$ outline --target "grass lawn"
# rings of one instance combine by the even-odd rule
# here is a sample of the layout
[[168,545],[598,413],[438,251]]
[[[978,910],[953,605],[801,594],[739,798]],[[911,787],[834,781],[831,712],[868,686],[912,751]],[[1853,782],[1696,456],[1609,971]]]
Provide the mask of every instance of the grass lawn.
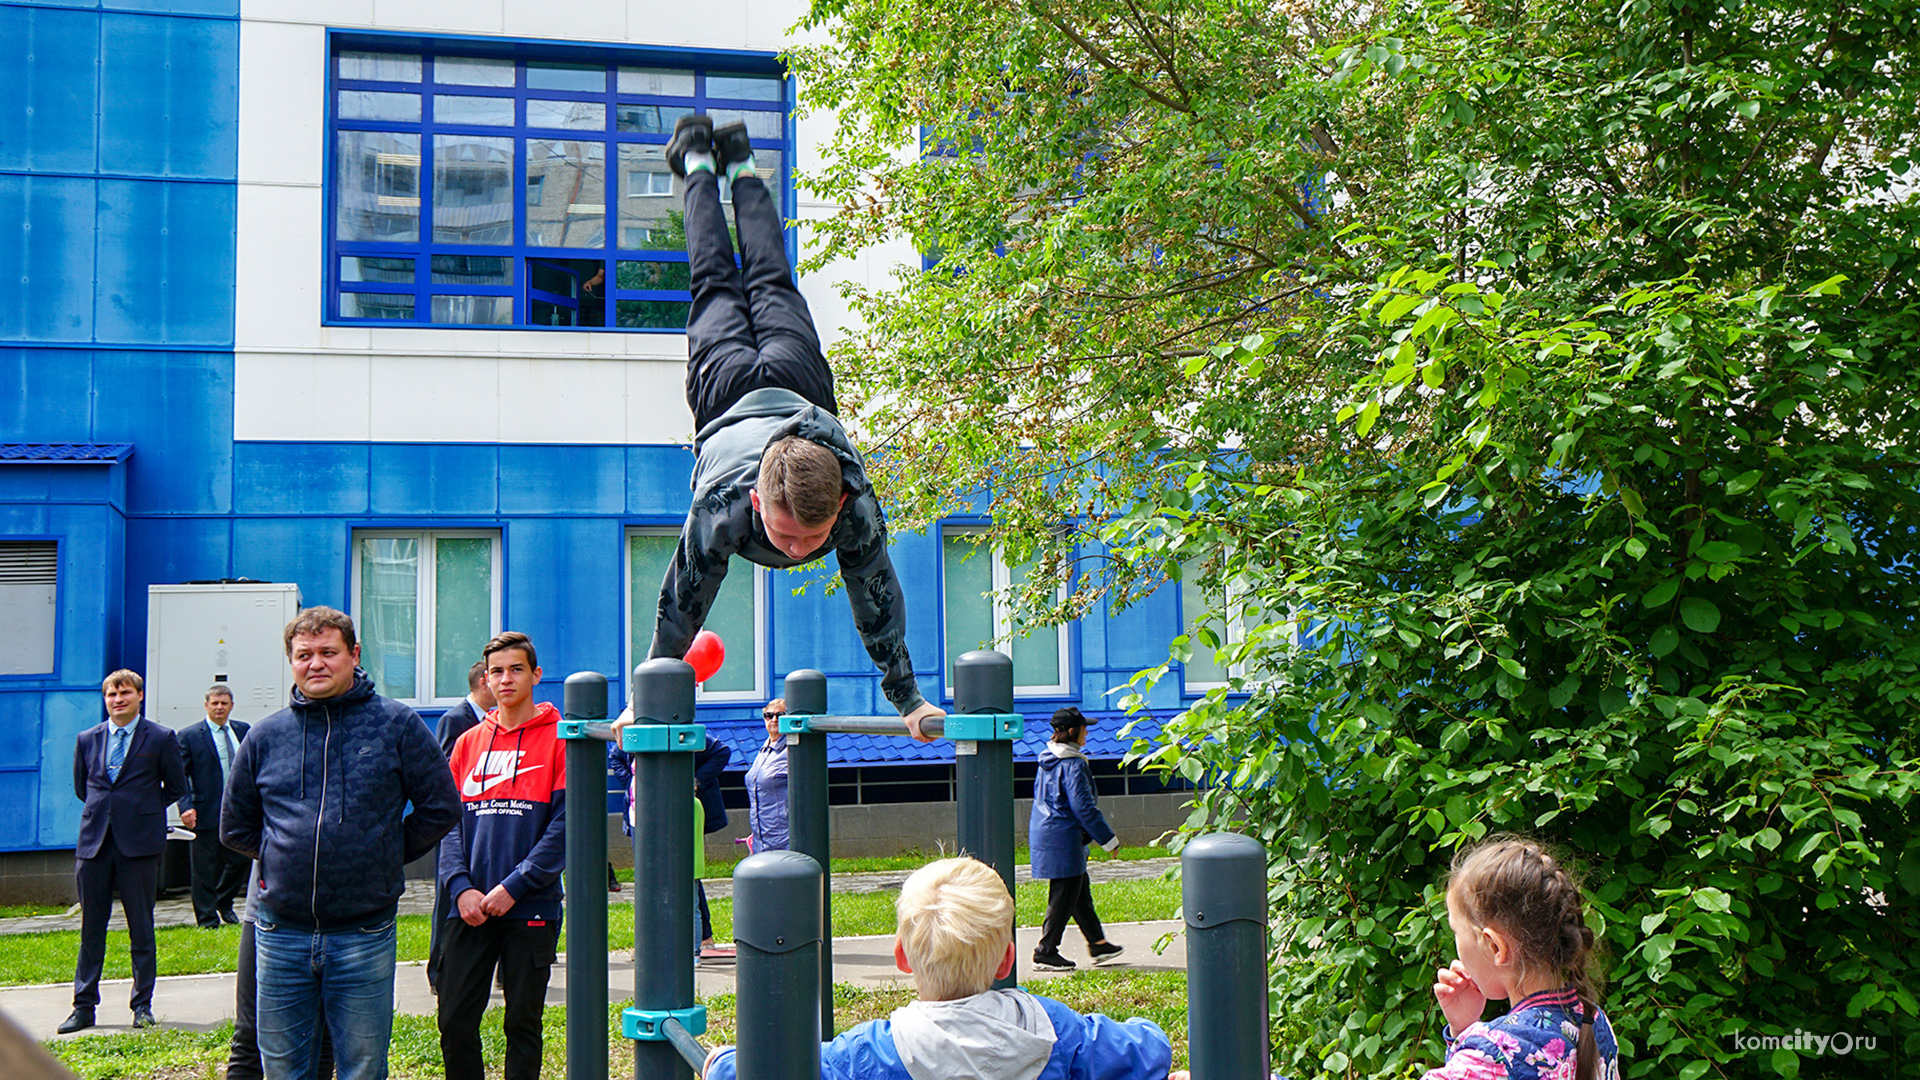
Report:
[[[217,1080],[227,1055],[232,1026],[228,1025],[207,1034],[164,1029],[145,1032],[83,1037],[52,1044],[51,1049],[83,1080]],[[1099,1012],[1118,1017],[1143,1016],[1161,1025],[1173,1043],[1175,1069],[1186,1065],[1185,975],[1175,972],[1084,971],[1045,983],[1045,993],[1083,1012]],[[396,1015],[389,1060],[396,1080],[437,1080],[444,1074],[433,1017]],[[913,998],[910,990],[867,990],[836,986],[836,1021],[842,1030],[869,1019],[884,1017]],[[565,1076],[565,1011],[557,1007],[546,1009],[543,1076]],[[618,1035],[618,1016],[628,1002],[615,1003],[608,1012],[609,1079],[633,1076],[631,1044]],[[709,1013],[708,1045],[731,1042],[734,1030],[735,998],[730,993],[705,1000]],[[489,1009],[482,1022],[483,1057],[492,1064],[503,1060],[505,1047],[500,1009]]]
[[[0,985],[36,985],[71,981],[78,944],[78,931],[56,931],[43,933],[0,935]],[[162,976],[234,971],[240,928],[226,925],[213,931],[190,927],[170,927],[157,930],[158,972]],[[1171,918],[1179,905],[1179,884],[1157,878],[1094,884],[1094,898],[1104,921],[1122,922]],[[834,936],[885,934],[894,931],[894,892],[835,895],[832,899]],[[398,958],[402,961],[426,959],[431,925],[427,915],[407,915],[398,919]],[[1044,882],[1030,882],[1016,888],[1016,913],[1019,926],[1038,926],[1043,916],[1046,891]],[[616,904],[609,907],[609,950],[631,949],[633,941],[632,904]],[[131,973],[126,934],[109,934],[104,978],[128,978]],[[717,940],[731,940],[731,899],[716,899],[710,904]]]

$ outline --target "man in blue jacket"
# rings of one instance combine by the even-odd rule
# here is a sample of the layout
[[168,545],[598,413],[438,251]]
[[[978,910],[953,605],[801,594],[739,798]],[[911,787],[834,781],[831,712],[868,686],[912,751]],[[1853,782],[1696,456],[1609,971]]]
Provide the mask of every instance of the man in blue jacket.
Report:
[[122,669],[107,675],[102,687],[108,720],[79,734],[73,766],[74,792],[84,805],[76,848],[76,880],[82,908],[82,930],[76,966],[73,1013],[56,1029],[63,1034],[91,1027],[95,1021],[112,896],[117,888],[128,925],[133,974],[131,1005],[134,1028],[155,1024],[150,1006],[157,974],[153,913],[160,862],[166,843],[166,807],[186,792],[184,766],[170,730],[140,716],[144,681],[134,672]]
[[385,1080],[392,1029],[397,902],[404,889],[404,864],[431,851],[460,818],[459,794],[432,733],[413,709],[375,694],[372,681],[357,665],[360,652],[351,618],[330,607],[305,608],[286,628],[284,642],[296,685],[290,707],[258,722],[240,746],[225,795],[220,839],[230,847],[260,862],[260,887],[255,905],[258,1039],[266,1080],[312,1080],[318,1068],[317,1016],[323,1015],[333,1042],[339,1080]]

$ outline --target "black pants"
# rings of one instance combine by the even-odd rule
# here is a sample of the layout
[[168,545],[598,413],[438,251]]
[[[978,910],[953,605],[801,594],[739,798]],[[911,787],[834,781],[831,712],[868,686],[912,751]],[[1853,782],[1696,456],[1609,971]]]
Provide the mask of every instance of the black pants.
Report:
[[798,290],[786,252],[781,220],[771,194],[757,176],[743,176],[731,186],[742,259],[737,268],[715,176],[703,169],[688,175],[685,191],[685,216],[692,298],[688,321],[689,353],[686,396],[699,430],[752,390],[768,387],[788,388],[830,413],[837,413],[833,383],[808,306]]
[[100,999],[98,985],[104,965],[107,932],[113,894],[117,888],[129,933],[133,987],[130,1002],[131,1009],[150,1008],[156,980],[157,962],[153,915],[161,855],[132,857],[121,854],[109,832],[95,858],[76,858],[76,882],[82,909],[82,927],[75,974],[73,1004],[76,1009],[95,1009]]
[[551,920],[536,926],[523,919],[491,918],[476,928],[456,917],[446,921],[438,1003],[438,1022],[446,1080],[483,1080],[485,1075],[478,1027],[490,996],[496,964],[504,987],[505,1004],[504,1031],[507,1044],[503,1080],[538,1080],[541,1066],[543,1010],[551,968],[556,958],[559,925]]
[[[257,1042],[257,979],[254,928],[252,921],[243,921],[236,969],[236,1018],[225,1080],[263,1080],[263,1064]],[[334,1075],[334,1061],[330,1034],[325,1022],[316,1025],[320,1035],[319,1077],[324,1080]]]
[[437,994],[445,940],[446,921],[456,914],[442,883],[436,880],[434,905],[430,930],[429,956],[425,966],[425,973],[431,989]]
[[1092,901],[1089,876],[1084,872],[1076,877],[1049,879],[1048,884],[1048,900],[1043,921],[1042,935],[1035,952],[1057,952],[1070,917],[1077,924],[1089,945],[1104,940],[1104,931]]
[[702,882],[696,878],[696,895],[700,929],[700,941],[704,943],[713,937],[713,929],[709,904]]
[[212,814],[213,827],[197,829],[190,844],[191,900],[197,923],[203,927],[216,927],[222,924],[224,914],[231,913],[235,900],[245,889],[250,860],[220,843],[217,833],[218,810]]

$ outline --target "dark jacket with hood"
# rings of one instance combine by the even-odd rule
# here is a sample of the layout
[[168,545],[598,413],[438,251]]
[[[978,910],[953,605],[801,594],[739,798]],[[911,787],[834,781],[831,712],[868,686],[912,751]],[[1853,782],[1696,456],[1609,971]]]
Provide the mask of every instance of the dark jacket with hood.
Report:
[[[497,708],[456,740],[450,763],[463,803],[461,826],[447,834],[439,846],[438,877],[452,902],[470,888],[484,894],[501,885],[515,901],[505,918],[557,922],[562,915],[566,801],[564,744],[556,737],[560,714],[552,704],[537,703],[533,717],[511,730],[501,726]],[[448,918],[458,912],[450,903]]]
[[376,694],[367,673],[356,668],[351,688],[339,696],[314,702],[295,688],[291,706],[255,724],[235,754],[225,794],[219,834],[224,845],[260,861],[259,919],[301,928],[331,930],[372,925],[392,918],[404,888],[404,864],[431,851],[460,818],[460,801],[451,773],[431,731],[413,709]]
[[[905,609],[901,587],[890,559],[883,513],[864,472],[864,463],[837,419],[790,390],[764,387],[751,392],[696,434],[692,505],[663,584],[650,657],[683,657],[705,620],[736,553],[754,564],[784,570],[835,553],[846,586],[856,627],[871,658],[883,673],[881,689],[902,716],[923,704],[906,644]],[[796,559],[779,550],[770,541],[750,501],[761,459],[768,444],[794,434],[827,447],[840,460],[846,502],[823,548]]]
[[1051,740],[1038,756],[1029,826],[1030,875],[1037,879],[1075,878],[1087,871],[1086,843],[1095,842],[1110,851],[1118,847],[1116,836],[1099,809],[1088,759],[1078,747]]

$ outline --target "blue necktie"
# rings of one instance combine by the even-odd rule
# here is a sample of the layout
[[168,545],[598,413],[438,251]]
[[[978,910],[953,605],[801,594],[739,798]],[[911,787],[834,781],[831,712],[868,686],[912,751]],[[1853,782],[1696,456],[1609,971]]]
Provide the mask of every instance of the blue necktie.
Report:
[[120,727],[114,732],[113,743],[111,747],[107,764],[110,782],[116,781],[125,756],[128,731],[127,727]]

